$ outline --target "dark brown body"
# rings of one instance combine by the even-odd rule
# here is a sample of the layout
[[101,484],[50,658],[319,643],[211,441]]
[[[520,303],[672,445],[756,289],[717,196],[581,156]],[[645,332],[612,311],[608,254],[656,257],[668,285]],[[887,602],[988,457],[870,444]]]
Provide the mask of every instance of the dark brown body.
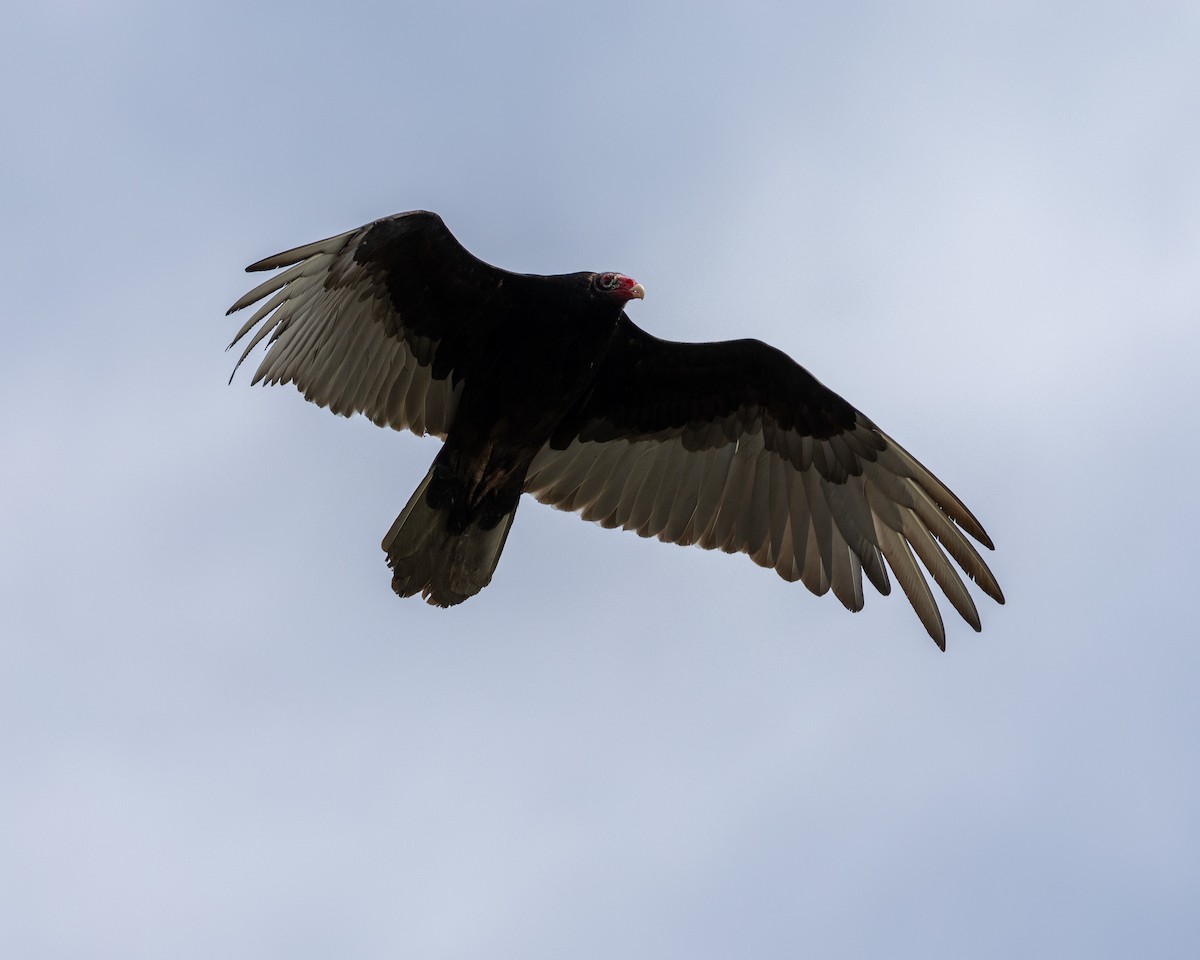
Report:
[[[592,273],[549,278],[553,283],[513,284],[514,303],[520,307],[499,331],[487,340],[464,385],[455,416],[444,445],[435,460],[427,497],[430,508],[446,511],[450,531],[460,533],[477,520],[484,529],[490,529],[515,511],[531,462],[576,404],[587,394],[616,331],[621,314],[621,304],[588,295]],[[587,311],[578,310],[580,301],[588,303]]]

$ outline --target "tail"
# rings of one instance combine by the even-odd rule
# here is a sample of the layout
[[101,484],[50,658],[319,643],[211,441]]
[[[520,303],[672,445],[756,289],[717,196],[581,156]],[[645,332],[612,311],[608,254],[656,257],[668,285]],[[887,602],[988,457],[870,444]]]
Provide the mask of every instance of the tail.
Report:
[[460,523],[453,522],[453,504],[444,502],[444,497],[430,497],[429,486],[439,466],[436,461],[382,541],[393,575],[392,588],[400,597],[411,597],[418,593],[430,604],[447,607],[458,604],[479,592],[490,582],[502,551],[517,508],[517,498],[512,499],[511,508],[497,517],[494,513],[473,516]]

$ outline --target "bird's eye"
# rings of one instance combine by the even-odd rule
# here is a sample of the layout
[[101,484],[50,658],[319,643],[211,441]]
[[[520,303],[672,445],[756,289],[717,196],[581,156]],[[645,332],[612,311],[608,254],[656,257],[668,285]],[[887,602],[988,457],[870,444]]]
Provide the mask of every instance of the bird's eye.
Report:
[[617,274],[609,272],[601,275],[597,278],[597,284],[601,290],[610,290],[617,286]]

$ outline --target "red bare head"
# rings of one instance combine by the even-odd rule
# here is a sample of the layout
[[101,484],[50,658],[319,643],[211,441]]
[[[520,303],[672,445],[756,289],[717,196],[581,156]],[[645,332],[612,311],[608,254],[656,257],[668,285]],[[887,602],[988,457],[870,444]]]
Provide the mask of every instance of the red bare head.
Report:
[[595,276],[594,284],[597,290],[624,303],[634,299],[643,299],[645,295],[644,287],[631,278],[618,273],[606,272]]

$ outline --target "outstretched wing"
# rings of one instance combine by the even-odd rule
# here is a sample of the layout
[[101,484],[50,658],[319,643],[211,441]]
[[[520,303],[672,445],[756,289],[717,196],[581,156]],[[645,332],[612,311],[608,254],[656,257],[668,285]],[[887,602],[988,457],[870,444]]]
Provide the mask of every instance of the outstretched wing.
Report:
[[974,603],[952,561],[991,598],[1004,602],[998,583],[964,532],[990,549],[993,545],[976,518],[944,484],[868,419],[780,351],[755,340],[694,344],[668,342],[652,337],[624,317],[617,338],[599,370],[594,390],[577,405],[531,464],[525,490],[544,503],[578,512],[586,519],[680,544],[744,553],[789,581],[801,580],[818,596],[830,590],[852,611],[863,608],[862,572],[882,594],[890,593],[889,566],[932,638],[944,649],[946,636],[938,608],[917,557],[963,618],[978,632],[981,623]]
[[307,399],[346,417],[360,411],[378,425],[446,436],[465,377],[482,350],[489,331],[505,320],[512,305],[505,286],[515,275],[483,263],[460,245],[436,214],[417,211],[378,220],[355,230],[278,254],[247,267],[248,272],[287,268],[245,294],[229,309],[229,314],[269,297],[238,331],[231,348],[260,324],[238,360],[238,366],[265,337],[267,350],[252,382],[295,383]]

